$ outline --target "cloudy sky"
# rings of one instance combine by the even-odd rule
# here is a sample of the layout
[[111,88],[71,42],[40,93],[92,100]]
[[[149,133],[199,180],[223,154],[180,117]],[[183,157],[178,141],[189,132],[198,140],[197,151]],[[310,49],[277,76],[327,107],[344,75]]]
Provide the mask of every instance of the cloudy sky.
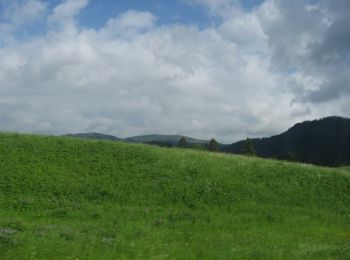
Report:
[[0,131],[12,131],[32,133],[57,134],[81,132],[98,132],[111,134],[121,137],[152,133],[169,134],[177,133],[200,138],[214,138],[225,143],[230,143],[241,138],[267,136],[280,133],[297,122],[333,115],[350,116],[350,0],[342,0],[156,0],[0,0]]

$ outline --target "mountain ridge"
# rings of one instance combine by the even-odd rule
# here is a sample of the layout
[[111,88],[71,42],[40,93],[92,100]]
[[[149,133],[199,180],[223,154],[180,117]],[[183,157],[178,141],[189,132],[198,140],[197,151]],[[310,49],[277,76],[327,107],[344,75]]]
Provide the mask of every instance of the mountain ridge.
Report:
[[[332,116],[319,119],[301,122],[296,124],[283,133],[269,137],[251,139],[255,147],[257,156],[264,158],[274,158],[284,160],[294,159],[301,162],[310,163],[318,165],[331,166],[337,166],[350,165],[350,119],[336,116]],[[242,152],[244,140],[241,140],[230,145],[221,147],[223,152],[238,154]]]
[[116,136],[112,135],[93,132],[89,132],[87,133],[79,133],[71,134],[73,133],[62,135],[65,137],[79,138],[90,139],[104,140],[117,141],[123,141],[139,143],[145,143],[162,142],[167,143],[173,145],[177,145],[178,142],[183,136],[189,144],[205,144],[210,141],[186,136],[182,135],[171,135],[159,134],[141,135],[133,136],[125,138],[120,138]]

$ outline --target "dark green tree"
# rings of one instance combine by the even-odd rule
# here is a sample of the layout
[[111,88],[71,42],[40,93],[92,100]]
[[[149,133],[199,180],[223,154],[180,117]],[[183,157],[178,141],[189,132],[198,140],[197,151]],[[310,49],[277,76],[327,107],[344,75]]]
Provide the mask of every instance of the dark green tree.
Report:
[[217,141],[213,138],[209,141],[208,146],[208,150],[213,152],[217,152],[219,147],[219,145]]
[[297,152],[291,151],[289,151],[287,155],[287,160],[291,162],[296,162],[298,161],[298,157],[296,153]]
[[255,156],[256,154],[255,148],[253,142],[250,138],[247,138],[244,142],[242,152],[242,154],[249,156]]
[[179,141],[178,142],[178,147],[182,148],[186,148],[188,144],[185,138],[186,137],[181,137]]

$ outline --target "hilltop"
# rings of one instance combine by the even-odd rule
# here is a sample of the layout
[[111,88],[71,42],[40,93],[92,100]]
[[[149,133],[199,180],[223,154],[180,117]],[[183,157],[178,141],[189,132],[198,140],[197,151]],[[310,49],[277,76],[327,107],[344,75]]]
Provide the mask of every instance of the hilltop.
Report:
[[[267,138],[258,138],[252,139],[257,155],[264,158],[273,158],[287,160],[292,155],[297,161],[319,165],[330,166],[337,166],[350,165],[350,119],[339,117],[328,117],[322,119],[302,122],[295,125],[283,133],[278,135]],[[244,140],[223,147],[221,151],[238,154],[242,152]]]
[[350,258],[350,176],[346,171],[285,162],[183,149],[169,149],[130,143],[10,134],[0,134],[0,259],[115,259],[119,258],[158,259],[230,259],[234,258],[247,259],[318,259],[332,258],[345,259]]

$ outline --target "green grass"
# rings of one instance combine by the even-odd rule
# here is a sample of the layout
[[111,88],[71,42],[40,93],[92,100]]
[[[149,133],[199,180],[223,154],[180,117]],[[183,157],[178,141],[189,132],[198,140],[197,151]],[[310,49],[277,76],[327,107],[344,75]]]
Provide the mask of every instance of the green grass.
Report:
[[339,168],[346,171],[350,171],[350,166],[343,166],[345,167],[341,167]]
[[0,134],[0,259],[228,259],[350,259],[350,176],[346,171],[299,164],[198,151],[160,148],[137,144],[115,143],[104,141],[79,140],[68,138],[32,136],[13,134]]

